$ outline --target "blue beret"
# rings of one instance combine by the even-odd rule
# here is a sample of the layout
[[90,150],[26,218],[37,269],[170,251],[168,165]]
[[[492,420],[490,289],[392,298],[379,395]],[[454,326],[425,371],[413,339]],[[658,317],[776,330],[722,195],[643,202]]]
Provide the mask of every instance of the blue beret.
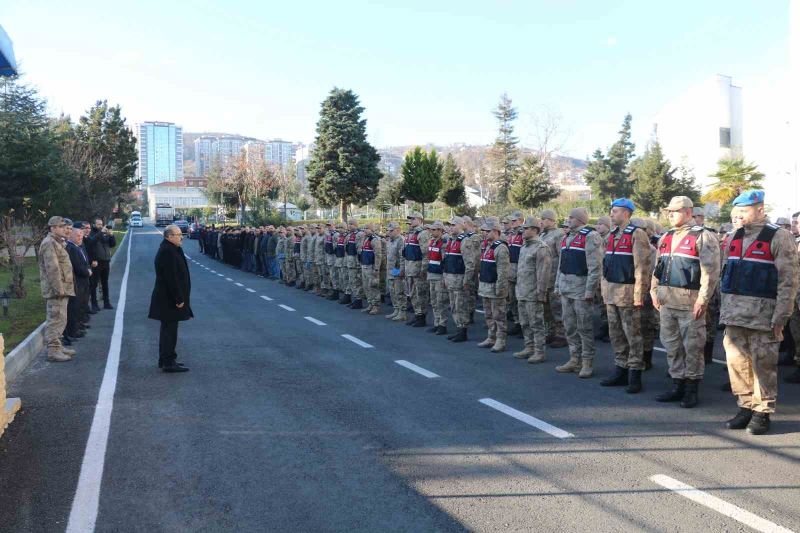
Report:
[[752,189],[743,192],[733,200],[733,206],[748,206],[756,204],[764,203],[764,190]]
[[626,198],[619,198],[612,201],[611,207],[623,207],[628,209],[632,212],[636,209],[632,201]]

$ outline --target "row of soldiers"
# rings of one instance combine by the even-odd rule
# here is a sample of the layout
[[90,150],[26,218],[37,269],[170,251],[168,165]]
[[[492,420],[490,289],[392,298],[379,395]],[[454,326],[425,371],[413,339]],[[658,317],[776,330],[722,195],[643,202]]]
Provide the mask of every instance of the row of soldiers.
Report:
[[479,222],[462,216],[425,225],[421,213],[411,212],[405,235],[397,222],[390,223],[383,237],[372,223],[360,228],[355,220],[277,229],[276,257],[280,257],[281,281],[376,316],[381,304],[387,294],[394,309],[385,318],[424,328],[429,306],[433,316],[432,334],[447,335],[448,314],[457,328],[447,338],[453,342],[467,341],[467,326],[474,322],[477,295],[481,298],[488,336],[477,345],[495,352],[505,352],[508,334],[523,336],[525,346],[513,356],[535,364],[546,360],[546,347],[569,346],[569,360],[555,371],[591,378],[595,351],[594,317],[597,306],[606,321],[615,359],[615,373],[600,382],[604,386],[624,386],[628,394],[642,391],[642,372],[651,366],[653,345],[657,331],[666,350],[673,386],[655,399],[689,408],[697,406],[699,386],[712,353],[718,313],[726,329],[725,347],[732,389],[741,409],[727,426],[757,434],[767,432],[777,393],[777,342],[791,314],[797,315],[797,251],[791,233],[765,221],[762,191],[748,191],[734,201],[733,223],[722,240],[703,225],[702,215],[687,197],[674,197],[666,209],[673,229],[665,232],[651,220],[633,218],[634,204],[624,197],[613,202],[608,216],[589,227],[589,213],[583,208],[572,209],[563,232],[550,209],[526,218],[517,210],[501,220],[492,216]]

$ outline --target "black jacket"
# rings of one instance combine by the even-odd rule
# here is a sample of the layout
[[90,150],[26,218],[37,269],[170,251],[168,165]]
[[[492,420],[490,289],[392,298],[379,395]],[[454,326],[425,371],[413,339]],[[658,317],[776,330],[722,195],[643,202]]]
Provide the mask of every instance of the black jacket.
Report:
[[90,235],[87,238],[87,248],[89,252],[89,257],[90,261],[109,261],[111,258],[111,248],[116,247],[116,240],[113,233],[104,234],[96,228],[92,228]]
[[90,270],[88,257],[86,257],[82,246],[79,246],[71,241],[67,241],[66,250],[69,256],[73,270],[73,277],[76,284],[82,285],[88,283],[91,272]]
[[[152,294],[148,318],[169,322],[188,320],[194,316],[190,306],[190,298],[191,284],[188,266],[182,248],[174,245],[165,239],[161,244],[155,258],[155,269],[156,277],[155,284]],[[181,302],[185,304],[181,309],[175,306]]]

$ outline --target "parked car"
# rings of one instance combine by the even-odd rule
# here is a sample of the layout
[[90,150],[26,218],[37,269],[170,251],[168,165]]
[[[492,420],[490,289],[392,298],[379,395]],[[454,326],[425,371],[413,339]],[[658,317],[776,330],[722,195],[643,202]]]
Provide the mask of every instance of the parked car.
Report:
[[180,231],[184,234],[188,233],[189,229],[189,225],[187,221],[185,220],[178,220],[173,222],[173,224],[177,226],[182,230]]

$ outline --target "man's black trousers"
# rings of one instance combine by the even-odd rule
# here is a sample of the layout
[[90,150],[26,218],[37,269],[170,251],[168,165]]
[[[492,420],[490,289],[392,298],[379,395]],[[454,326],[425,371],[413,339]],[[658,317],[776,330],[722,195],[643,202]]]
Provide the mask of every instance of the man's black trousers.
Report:
[[166,366],[173,364],[177,357],[176,350],[178,327],[179,321],[160,321],[159,353],[159,361],[161,365]]
[[97,307],[97,287],[99,283],[102,288],[104,304],[110,304],[110,297],[108,287],[108,283],[110,268],[110,261],[104,260],[97,260],[98,266],[93,268],[93,274],[90,279],[92,284],[90,292],[92,305]]

